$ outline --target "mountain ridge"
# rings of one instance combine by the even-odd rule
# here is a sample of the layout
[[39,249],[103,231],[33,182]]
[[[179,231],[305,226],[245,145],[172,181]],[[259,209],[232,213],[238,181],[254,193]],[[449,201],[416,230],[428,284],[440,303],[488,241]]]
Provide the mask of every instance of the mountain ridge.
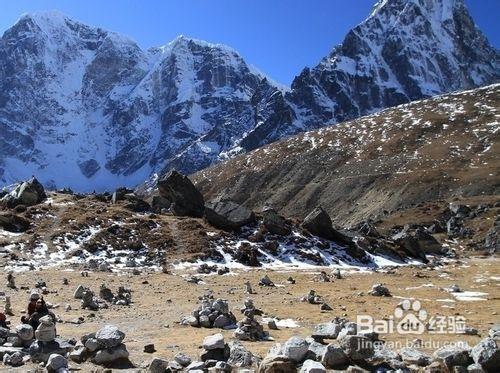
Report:
[[180,36],[162,47],[142,49],[130,38],[72,20],[56,11],[21,17],[18,23],[4,33],[0,43],[0,130],[4,135],[0,142],[0,183],[6,185],[36,174],[46,186],[54,188],[70,187],[80,191],[112,189],[121,185],[132,187],[154,175],[174,168],[186,173],[191,173],[240,154],[297,133],[337,123],[410,101],[442,93],[497,82],[500,77],[499,53],[492,48],[471,19],[462,1],[442,0],[389,0],[378,2],[370,16],[349,32],[343,42],[339,45],[315,67],[304,69],[287,89],[279,85],[250,65],[232,48]]

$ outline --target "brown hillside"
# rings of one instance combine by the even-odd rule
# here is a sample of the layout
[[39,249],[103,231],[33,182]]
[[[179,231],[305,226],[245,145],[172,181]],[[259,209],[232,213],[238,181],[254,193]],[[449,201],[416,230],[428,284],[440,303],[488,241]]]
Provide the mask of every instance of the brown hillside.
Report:
[[256,210],[269,203],[285,215],[303,218],[315,205],[322,205],[339,225],[348,225],[370,217],[376,217],[423,203],[460,197],[498,195],[500,190],[499,128],[500,84],[474,90],[445,95],[392,108],[352,121],[295,136],[256,150],[195,174],[192,179],[208,199],[222,194]]

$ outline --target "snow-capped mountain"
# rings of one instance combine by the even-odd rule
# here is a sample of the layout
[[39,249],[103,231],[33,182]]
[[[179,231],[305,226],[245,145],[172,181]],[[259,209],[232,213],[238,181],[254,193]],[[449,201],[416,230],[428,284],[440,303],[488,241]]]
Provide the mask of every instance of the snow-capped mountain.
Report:
[[74,21],[57,12],[43,12],[22,17],[0,40],[0,178],[4,185],[35,174],[46,184],[83,190],[104,189],[122,185],[133,186],[149,177],[153,172],[174,166],[185,172],[205,167],[224,156],[224,152],[235,146],[241,135],[254,127],[260,110],[259,103],[272,101],[272,95],[282,95],[279,87],[249,65],[233,50],[227,47],[181,37],[162,47],[145,51],[128,38]]
[[348,33],[344,41],[313,69],[306,69],[294,80],[290,89],[281,87],[250,66],[233,50],[224,46],[181,37],[162,47],[143,50],[133,41],[120,35],[74,21],[57,12],[44,12],[24,16],[0,38],[0,186],[36,175],[46,186],[69,187],[81,191],[111,189],[119,185],[134,186],[155,173],[173,168],[189,173],[230,157],[301,131],[339,122],[394,105],[445,92],[483,85],[498,81],[500,76],[499,56],[476,27],[461,0],[385,0],[379,2],[366,20]]
[[[339,45],[314,68],[305,68],[293,81],[290,92],[286,93],[286,100],[294,110],[295,118],[287,128],[286,135],[344,121],[404,103],[444,93],[482,86],[500,81],[500,56],[497,50],[491,47],[468,13],[463,0],[379,0],[366,20],[348,32],[343,42]],[[258,135],[264,139],[259,146],[283,136],[272,132]]]

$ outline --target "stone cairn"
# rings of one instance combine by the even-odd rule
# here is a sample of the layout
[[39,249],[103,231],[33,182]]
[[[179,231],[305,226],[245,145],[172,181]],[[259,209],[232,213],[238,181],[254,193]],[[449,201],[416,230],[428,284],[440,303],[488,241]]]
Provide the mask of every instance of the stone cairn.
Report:
[[94,292],[92,290],[81,285],[79,285],[74,293],[74,299],[81,299],[81,308],[95,311],[101,308],[107,308],[107,304],[103,301],[95,296]]
[[308,294],[300,299],[302,300],[300,301],[306,302],[312,304],[319,304],[324,303],[323,298],[320,296],[316,294],[315,290],[310,290]]
[[7,287],[12,289],[16,289],[15,280],[15,278],[11,271],[7,275],[7,281],[6,285]]
[[131,304],[132,303],[131,290],[131,289],[120,286],[117,293],[113,298],[111,301],[113,304],[118,305],[127,306]]
[[108,308],[107,302],[117,305],[121,305],[125,306],[130,304],[132,301],[130,289],[120,286],[116,295],[104,284],[101,284],[99,291],[99,297],[96,297],[92,290],[81,285],[78,286],[74,293],[74,299],[81,299],[81,308],[95,311],[99,309]]
[[230,350],[229,346],[225,343],[223,335],[221,333],[205,337],[203,343],[202,347],[203,347],[200,357],[201,361],[205,362],[210,361],[227,361],[230,355]]
[[108,365],[121,360],[127,360],[129,356],[129,353],[123,341],[126,335],[115,326],[111,325],[106,325],[95,333],[84,335],[69,355],[69,359],[77,363],[81,363],[90,358],[93,363],[100,365]]
[[251,284],[248,280],[244,285],[245,285],[245,293],[248,294],[254,294],[254,292],[252,288]]
[[244,316],[242,320],[238,322],[237,326],[238,326],[234,333],[235,338],[240,339],[238,340],[255,341],[263,340],[267,339],[268,335],[263,329],[262,325],[255,319],[255,315],[262,315],[262,311],[255,308],[254,304],[252,299],[246,299],[244,305],[241,309],[241,311]]
[[10,296],[5,296],[4,299],[4,314],[9,316],[13,316],[13,312],[11,304]]
[[384,286],[381,284],[375,284],[371,287],[373,288],[367,293],[373,296],[383,296],[390,297],[392,296],[388,288]]
[[213,328],[230,329],[235,327],[236,322],[236,318],[229,309],[228,301],[223,299],[214,299],[212,293],[207,293],[200,297],[200,306],[193,311],[191,316],[185,317],[181,320],[181,324],[196,327]]
[[337,268],[332,272],[334,273],[332,273],[335,279],[341,279],[343,278],[341,272],[339,268]]

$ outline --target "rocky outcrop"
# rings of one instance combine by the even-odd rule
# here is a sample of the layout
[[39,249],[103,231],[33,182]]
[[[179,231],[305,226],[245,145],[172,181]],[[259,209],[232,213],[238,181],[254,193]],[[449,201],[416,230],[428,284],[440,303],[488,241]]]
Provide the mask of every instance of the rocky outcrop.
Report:
[[160,195],[171,202],[170,209],[175,215],[182,216],[202,217],[204,212],[204,200],[201,194],[192,183],[187,176],[181,174],[175,170],[170,172],[158,181],[158,188]]
[[32,206],[40,203],[47,198],[44,188],[40,182],[34,177],[33,177],[27,181],[21,183],[16,186],[10,193],[6,195],[0,200],[0,204],[3,204],[9,208],[15,207],[19,205]]
[[348,245],[352,244],[352,240],[345,235],[333,228],[333,224],[331,219],[327,212],[321,207],[316,207],[312,212],[307,215],[301,225],[304,228],[313,234],[326,239],[338,242],[340,244]]

